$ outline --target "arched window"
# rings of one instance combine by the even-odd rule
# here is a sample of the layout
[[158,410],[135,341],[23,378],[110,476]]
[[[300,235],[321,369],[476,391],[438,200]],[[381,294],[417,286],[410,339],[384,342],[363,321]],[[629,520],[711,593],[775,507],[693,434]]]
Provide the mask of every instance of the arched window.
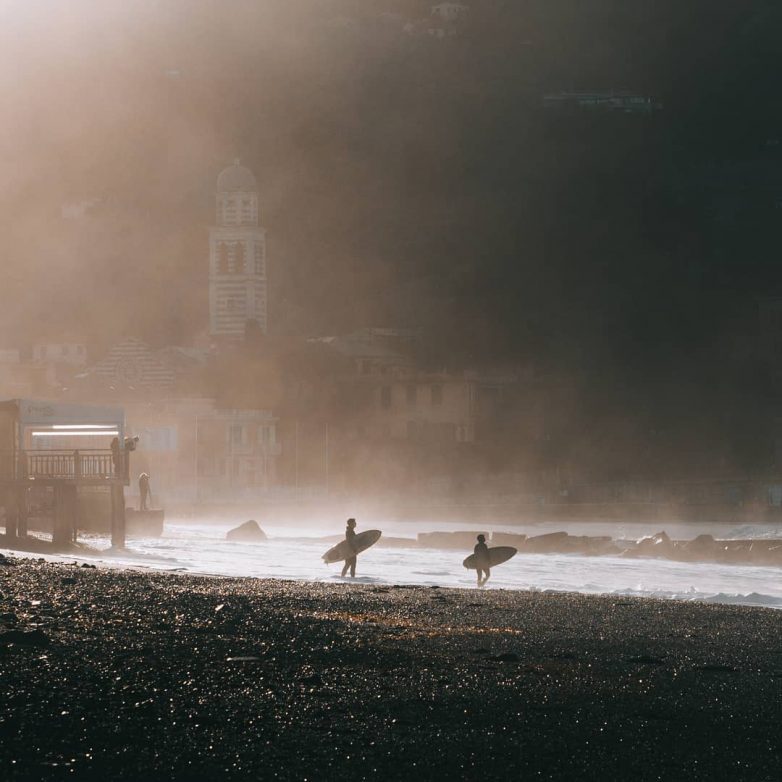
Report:
[[218,246],[218,274],[230,274],[230,265],[229,248],[227,244],[221,242]]
[[241,274],[245,273],[245,248],[244,244],[240,242],[236,242],[234,245],[234,274]]

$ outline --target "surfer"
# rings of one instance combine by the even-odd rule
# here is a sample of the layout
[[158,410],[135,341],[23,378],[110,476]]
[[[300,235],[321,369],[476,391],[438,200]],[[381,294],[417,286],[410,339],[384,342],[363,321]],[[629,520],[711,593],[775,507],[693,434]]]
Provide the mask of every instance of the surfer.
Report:
[[356,567],[356,556],[354,542],[356,535],[355,529],[356,525],[356,522],[354,518],[349,518],[347,521],[345,536],[346,541],[351,550],[354,552],[352,556],[346,559],[340,576],[345,577],[349,568],[351,577],[355,577]]
[[474,553],[477,570],[477,585],[481,586],[486,583],[490,576],[489,557],[489,550],[482,533],[477,536],[478,543],[474,546]]

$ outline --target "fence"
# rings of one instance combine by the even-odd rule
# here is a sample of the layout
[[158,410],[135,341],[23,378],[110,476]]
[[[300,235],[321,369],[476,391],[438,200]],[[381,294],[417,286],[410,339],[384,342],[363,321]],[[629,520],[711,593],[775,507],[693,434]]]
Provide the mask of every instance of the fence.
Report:
[[77,451],[20,451],[18,464],[19,472],[18,477],[68,480],[91,479],[106,479],[112,477],[123,477],[122,462],[115,466],[113,455],[110,450]]

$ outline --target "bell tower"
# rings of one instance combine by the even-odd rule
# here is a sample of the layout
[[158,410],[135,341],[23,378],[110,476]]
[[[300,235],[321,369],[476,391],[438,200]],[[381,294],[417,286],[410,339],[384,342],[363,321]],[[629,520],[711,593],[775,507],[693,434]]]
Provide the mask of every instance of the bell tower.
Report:
[[248,324],[253,321],[265,335],[267,328],[267,299],[265,231],[259,224],[258,195],[255,177],[249,169],[241,165],[238,159],[219,174],[217,181],[216,206],[216,224],[210,228],[209,304],[210,314],[210,335],[220,337],[243,338]]

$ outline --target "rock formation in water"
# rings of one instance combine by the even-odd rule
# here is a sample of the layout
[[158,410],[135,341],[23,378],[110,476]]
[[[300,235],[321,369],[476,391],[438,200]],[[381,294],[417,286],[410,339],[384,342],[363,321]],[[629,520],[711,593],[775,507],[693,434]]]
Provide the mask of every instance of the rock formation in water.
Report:
[[228,531],[225,536],[227,540],[243,542],[253,542],[264,541],[268,538],[255,520],[249,520],[235,528]]

